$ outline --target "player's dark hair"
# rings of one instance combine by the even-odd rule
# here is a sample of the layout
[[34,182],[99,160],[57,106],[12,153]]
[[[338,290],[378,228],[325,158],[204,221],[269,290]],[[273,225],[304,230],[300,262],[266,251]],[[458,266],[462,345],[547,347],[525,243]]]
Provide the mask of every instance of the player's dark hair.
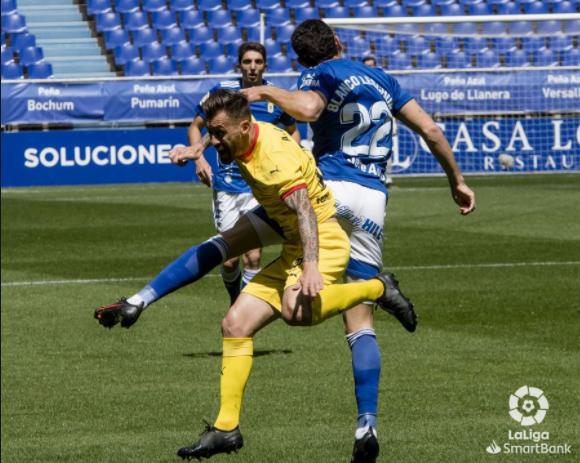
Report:
[[261,54],[265,63],[267,60],[267,55],[266,48],[261,44],[257,42],[244,42],[239,46],[238,51],[238,64],[242,63],[243,56],[246,52],[251,51],[255,51]]
[[377,61],[375,57],[371,55],[367,55],[362,59],[362,63],[365,64],[367,64],[370,60],[375,66],[377,65]]
[[332,58],[339,52],[335,42],[335,36],[333,30],[325,23],[319,19],[308,19],[299,24],[293,33],[291,38],[292,46],[298,57],[298,61],[303,65],[307,67],[312,67],[317,65],[324,61]]
[[224,111],[230,117],[237,120],[246,119],[251,119],[251,113],[248,100],[243,94],[231,90],[219,89],[209,94],[207,99],[203,102],[202,107],[208,121],[214,118],[220,111]]

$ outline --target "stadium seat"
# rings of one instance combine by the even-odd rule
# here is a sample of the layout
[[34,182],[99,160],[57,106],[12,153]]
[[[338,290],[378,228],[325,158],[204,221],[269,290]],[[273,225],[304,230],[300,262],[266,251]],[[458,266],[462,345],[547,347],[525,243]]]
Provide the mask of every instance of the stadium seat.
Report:
[[425,24],[424,27],[424,32],[427,34],[447,34],[449,30],[449,28],[448,24],[442,23],[433,23],[429,24]]
[[23,32],[27,31],[26,21],[24,16],[22,16],[17,13],[6,15],[1,15],[1,22],[2,30],[6,33],[10,33],[10,34]]
[[124,20],[125,28],[130,31],[133,31],[150,27],[149,24],[148,17],[147,13],[140,11],[128,13],[124,14]]
[[471,67],[471,61],[469,57],[466,53],[461,51],[450,53],[447,56],[447,68],[456,68],[460,69],[464,68]]
[[247,0],[229,0],[228,3],[228,8],[230,11],[234,11],[239,12],[247,9],[252,8],[252,2]]
[[275,40],[271,38],[267,38],[269,39],[266,39],[264,45],[266,49],[268,57],[273,57],[277,55],[282,53],[280,43]]
[[491,41],[492,47],[495,51],[502,53],[509,52],[516,49],[516,44],[514,38],[507,36],[501,36],[499,37],[493,37]]
[[44,60],[44,56],[42,48],[36,47],[25,47],[27,48],[20,49],[18,53],[19,59],[19,63],[25,66]]
[[[258,28],[247,28],[249,29],[244,29],[246,37],[246,39],[244,40],[255,42],[260,42],[261,39],[260,34],[260,29]],[[266,38],[268,38],[268,34],[266,32]]]
[[95,24],[98,32],[103,32],[118,29],[122,28],[121,27],[120,17],[118,13],[109,12],[109,13],[96,14],[96,20]]
[[152,43],[146,44],[141,47],[141,51],[142,59],[147,62],[151,62],[167,57],[166,47],[158,42],[154,42]]
[[27,67],[28,77],[34,79],[44,79],[53,77],[53,72],[52,65],[45,61],[39,61],[41,62],[31,64]]
[[[580,34],[580,20],[571,20],[573,21],[568,21],[565,26],[567,35],[568,34],[576,35]],[[580,46],[580,43],[578,43],[578,46]]]
[[114,52],[115,63],[118,65],[123,66],[127,64],[130,61],[136,60],[140,58],[139,47],[135,45],[129,43],[125,43],[125,44],[115,47]]
[[251,8],[253,9],[248,9],[237,12],[237,23],[238,27],[250,28],[255,27],[259,27],[260,23],[260,14],[259,10]]
[[434,6],[430,4],[423,3],[415,6],[412,6],[411,10],[414,17],[424,17],[435,16],[436,14],[436,10]]
[[343,0],[343,6],[347,8],[357,8],[367,6],[371,3],[370,2],[366,0]]
[[180,62],[179,65],[182,74],[187,75],[195,75],[206,74],[206,68],[205,61],[199,58],[191,57]]
[[291,37],[295,29],[295,25],[288,24],[288,25],[277,27],[275,30],[276,40],[283,43],[290,43],[291,39]]
[[529,53],[537,51],[537,50],[545,48],[546,44],[546,38],[541,36],[526,36],[521,39],[521,45],[523,50]]
[[350,36],[343,42],[347,47],[347,51],[351,54],[356,51],[356,56],[363,56],[360,54],[365,52],[370,49],[370,41],[366,38],[359,35]]
[[465,11],[463,5],[460,5],[456,3],[451,3],[449,4],[443,4],[439,6],[440,15],[445,16],[461,16],[465,15]]
[[516,21],[508,23],[509,33],[513,35],[525,35],[533,33],[532,23],[528,21]]
[[505,62],[506,66],[511,67],[522,67],[531,65],[528,59],[528,53],[523,50],[519,50],[515,49],[517,50],[512,50],[505,54]]
[[[202,25],[204,21],[203,15],[200,11],[196,10],[181,10],[179,13],[180,23],[180,27],[184,29],[203,27]],[[212,36],[213,39],[213,33]]]
[[224,27],[233,25],[232,18],[230,11],[221,9],[217,10],[207,11],[207,22],[208,26],[215,29],[216,28]]
[[146,76],[150,75],[150,68],[149,63],[142,60],[133,60],[135,61],[130,61],[126,63],[125,70],[125,76]]
[[438,54],[431,52],[418,55],[417,59],[418,67],[421,68],[432,69],[441,67],[441,63]]
[[496,67],[500,66],[499,56],[498,53],[490,49],[485,50],[481,51],[476,54],[476,59],[478,67],[486,68],[491,67]]
[[2,16],[6,15],[10,15],[14,13],[17,13],[17,7],[16,0],[1,0],[0,7],[1,14]]
[[538,22],[537,27],[537,33],[543,35],[549,35],[556,34],[562,32],[562,26],[560,21],[541,21],[543,22]]
[[169,10],[163,10],[152,13],[152,19],[153,27],[159,30],[164,30],[174,28],[178,28],[177,23],[176,12]]
[[434,6],[444,5],[448,5],[454,3],[456,3],[455,0],[431,0],[431,4],[436,5]]
[[292,72],[293,70],[291,61],[289,57],[282,55],[278,55],[268,59],[268,72]]
[[388,57],[396,51],[400,51],[399,45],[399,41],[387,35],[384,35],[375,41],[375,47],[377,56],[384,57]]
[[477,29],[477,24],[469,22],[465,22],[461,23],[453,24],[452,27],[453,33],[461,35],[473,35],[477,34],[478,30]]
[[117,29],[113,30],[104,32],[104,40],[106,49],[114,49],[114,48],[130,42],[129,34],[126,30],[122,29]]
[[32,34],[28,32],[23,32],[21,33],[11,34],[11,41],[13,49],[20,49],[28,47],[36,47],[36,37]]
[[236,42],[242,39],[241,32],[237,27],[233,26],[228,26],[221,28],[217,29],[217,35],[218,41],[224,44],[230,43],[232,42]]
[[551,50],[547,49],[543,48],[545,49],[538,50],[532,54],[533,60],[533,66],[554,66],[559,65],[557,55]]
[[314,0],[314,5],[319,8],[333,8],[341,6],[338,0]]
[[110,0],[88,0],[87,5],[87,13],[89,16],[93,16],[97,14],[102,13],[112,12],[113,10]]
[[485,35],[501,35],[506,33],[506,23],[497,21],[492,21],[494,22],[483,23],[481,26],[482,33]]
[[168,29],[162,30],[160,32],[161,38],[161,42],[166,46],[171,46],[186,41],[185,33],[183,29],[176,27]]
[[527,3],[523,5],[523,12],[527,14],[545,14],[549,12],[547,3],[544,1],[535,1],[532,3]]
[[181,13],[188,11],[194,10],[194,4],[192,0],[170,0],[169,5],[170,10],[175,11]]
[[201,11],[210,11],[220,9],[222,9],[222,4],[221,0],[199,0],[198,3],[198,9]]
[[209,42],[204,42],[199,45],[199,51],[200,57],[206,60],[224,55],[224,50],[222,44],[218,42],[213,41]]
[[195,57],[195,47],[189,43],[183,41],[173,44],[171,47],[171,58],[176,61],[182,61],[190,58]]
[[407,12],[405,8],[398,4],[394,4],[394,5],[384,7],[383,10],[383,16],[386,17],[405,17],[407,16]]
[[389,69],[396,70],[412,69],[411,59],[407,54],[400,52],[394,52],[389,58]]
[[568,52],[564,53],[562,58],[561,63],[564,66],[579,66],[580,64],[580,48],[574,48]]
[[146,12],[152,13],[157,12],[166,11],[168,8],[165,0],[142,0],[142,10]]
[[1,77],[4,79],[23,79],[23,69],[20,64],[13,62],[8,63],[1,63]]
[[377,11],[377,9],[370,5],[366,5],[364,6],[356,7],[351,9],[352,16],[356,18],[365,18],[378,17],[379,15]]
[[490,6],[486,3],[478,3],[474,4],[468,4],[467,7],[467,14],[470,15],[490,15],[492,14],[492,10]]
[[239,42],[235,42],[229,43],[228,44],[224,46],[225,54],[232,57],[237,61],[237,54],[239,46],[244,42],[241,39]]
[[152,75],[164,75],[168,76],[173,75],[178,75],[177,63],[171,59],[165,58],[159,60],[153,61],[151,64],[152,71]]
[[196,26],[198,27],[186,28],[188,33],[190,42],[195,45],[199,45],[203,43],[210,42],[214,42],[214,35],[213,30],[205,26]]
[[435,48],[438,53],[443,54],[448,54],[457,51],[459,48],[459,42],[457,38],[450,36],[437,36],[435,39]]
[[486,49],[487,47],[487,40],[480,36],[475,36],[471,37],[464,38],[463,44],[463,48],[466,53],[471,54],[477,53]]
[[426,2],[426,0],[402,0],[402,5],[408,7],[419,6],[417,5],[425,4]]
[[212,74],[226,74],[235,72],[234,65],[234,60],[230,57],[221,56],[221,57],[214,58],[207,61],[208,65],[209,73]]
[[422,36],[414,36],[408,38],[406,42],[407,53],[413,55],[418,55],[430,51],[430,47],[428,41]]
[[555,13],[559,14],[564,13],[574,13],[576,12],[576,8],[574,6],[571,1],[564,1],[553,5],[552,12]]
[[2,31],[1,29],[0,34],[0,43],[1,45],[5,45],[6,43],[6,34],[3,29]]
[[308,7],[307,8],[303,8],[296,10],[295,15],[295,19],[297,24],[298,24],[303,21],[309,19],[318,19],[320,16],[318,8]]
[[256,0],[256,8],[257,8],[264,11],[269,10],[281,9],[282,7],[280,3],[280,0]]
[[334,7],[330,8],[326,8],[322,9],[323,16],[326,18],[346,18],[350,17],[350,13],[348,8],[344,7]]
[[299,9],[306,8],[311,6],[310,0],[286,0],[285,3],[286,8],[291,9]]
[[275,27],[287,25],[291,23],[289,11],[286,9],[278,9],[274,10],[268,10],[266,13],[266,23],[268,26]]
[[149,28],[137,30],[132,32],[132,43],[138,47],[141,47],[148,44],[158,41],[157,33],[155,29]]
[[559,34],[549,37],[548,38],[548,44],[550,49],[555,52],[563,52],[571,50],[573,48],[573,44],[572,37],[563,34]]
[[115,2],[115,12],[123,14],[132,13],[140,11],[139,0],[119,0]]
[[14,50],[10,47],[2,47],[1,52],[1,58],[0,60],[2,64],[4,64],[14,62],[15,58],[14,54]]
[[419,32],[420,26],[415,24],[411,24],[405,23],[407,24],[396,24],[394,27],[395,32],[401,34],[413,35],[417,34]]
[[508,1],[510,2],[499,4],[498,3],[495,7],[496,13],[501,15],[520,14],[519,4],[518,6],[515,2]]

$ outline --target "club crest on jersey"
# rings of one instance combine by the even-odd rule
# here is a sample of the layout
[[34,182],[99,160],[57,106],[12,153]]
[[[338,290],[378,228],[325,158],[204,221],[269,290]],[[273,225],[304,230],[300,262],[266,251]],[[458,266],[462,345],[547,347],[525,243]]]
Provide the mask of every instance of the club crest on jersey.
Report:
[[274,104],[272,102],[268,102],[267,109],[268,113],[273,113],[274,111]]

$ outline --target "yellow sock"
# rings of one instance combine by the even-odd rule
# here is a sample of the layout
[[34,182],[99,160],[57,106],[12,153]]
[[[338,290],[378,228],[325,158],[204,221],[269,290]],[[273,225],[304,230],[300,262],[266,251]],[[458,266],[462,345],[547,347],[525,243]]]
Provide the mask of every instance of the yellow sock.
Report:
[[384,285],[379,279],[372,279],[367,281],[342,284],[334,284],[326,287],[320,292],[319,297],[315,298],[312,305],[312,325],[317,324],[330,317],[342,312],[363,302],[376,299],[382,295],[384,291]]
[[240,411],[245,387],[252,367],[253,357],[253,338],[223,338],[223,345],[222,366],[220,388],[220,410],[214,425],[217,428],[224,431],[229,431],[234,429],[239,425]]

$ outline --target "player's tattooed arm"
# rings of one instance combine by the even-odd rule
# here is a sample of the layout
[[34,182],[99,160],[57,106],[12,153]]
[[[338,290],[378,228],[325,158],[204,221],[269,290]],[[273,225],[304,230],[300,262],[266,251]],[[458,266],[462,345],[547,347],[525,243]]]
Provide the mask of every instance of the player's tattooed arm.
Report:
[[316,216],[308,195],[307,188],[302,188],[295,191],[284,199],[289,208],[297,212],[298,220],[298,226],[301,240],[303,247],[303,262],[318,262],[318,229]]

